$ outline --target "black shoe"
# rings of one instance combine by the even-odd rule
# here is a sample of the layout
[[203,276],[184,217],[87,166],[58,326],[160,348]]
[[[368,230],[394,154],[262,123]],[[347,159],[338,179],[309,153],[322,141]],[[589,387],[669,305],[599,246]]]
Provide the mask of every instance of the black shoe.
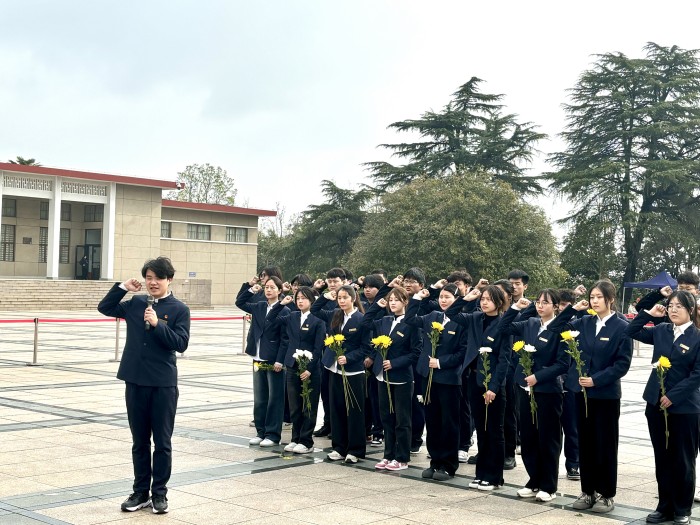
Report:
[[422,478],[427,479],[432,479],[435,472],[435,468],[429,467],[422,472]]
[[382,446],[383,442],[383,437],[381,436],[375,436],[371,438],[370,442],[370,446],[373,447],[378,447]]
[[690,516],[674,516],[674,517],[673,521],[674,525],[687,525],[691,523]]
[[168,512],[168,506],[167,497],[164,495],[154,495],[152,500],[153,514],[163,514]]
[[433,480],[440,481],[446,481],[453,477],[453,476],[449,475],[444,469],[440,469],[435,471],[432,477]]
[[410,451],[411,454],[419,454],[422,447],[422,443],[420,444],[415,446],[411,446]]
[[151,505],[151,501],[148,492],[142,492],[140,493],[132,493],[121,505],[121,510],[127,512],[133,512]]
[[580,480],[580,473],[578,468],[572,468],[567,468],[567,479],[572,480],[576,480],[576,481]]
[[504,464],[503,469],[506,470],[511,470],[515,468],[516,466],[516,461],[514,457],[506,457],[504,461]]
[[316,437],[326,437],[330,435],[330,429],[328,426],[324,425],[323,426],[314,432],[313,431],[313,436]]
[[478,452],[477,454],[470,456],[467,461],[467,464],[471,464],[473,465],[477,464],[478,460]]
[[671,518],[661,512],[657,510],[648,515],[646,518],[646,523],[655,523],[653,524],[662,523],[670,520]]

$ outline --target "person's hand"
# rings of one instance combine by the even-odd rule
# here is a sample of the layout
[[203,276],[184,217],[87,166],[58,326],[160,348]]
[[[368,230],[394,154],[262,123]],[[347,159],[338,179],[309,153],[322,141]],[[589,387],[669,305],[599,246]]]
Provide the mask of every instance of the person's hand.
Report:
[[282,285],[282,290],[284,293],[288,293],[289,292],[292,290],[291,284],[288,282],[284,282]]
[[289,295],[287,296],[285,296],[280,302],[280,304],[284,306],[289,304],[293,302],[293,296]]
[[402,286],[403,281],[403,277],[399,275],[399,276],[396,277],[387,285],[392,288]]
[[347,364],[347,360],[346,356],[342,355],[337,358],[337,364],[343,366]]
[[585,300],[581,300],[574,304],[573,307],[576,311],[583,311],[588,309],[589,307],[589,302]]
[[593,379],[590,377],[580,377],[579,380],[579,385],[586,388],[590,388],[595,386],[594,383]]
[[307,370],[306,370],[299,376],[302,381],[305,381],[309,379],[311,375],[311,372]]
[[666,396],[662,396],[660,400],[660,406],[662,409],[666,409],[670,407],[672,405],[672,401]]
[[438,368],[438,359],[436,358],[430,357],[429,360],[429,368]]
[[420,300],[422,300],[427,298],[431,295],[430,294],[429,290],[425,289],[421,289],[417,294],[418,295]]
[[480,290],[484,288],[489,285],[489,281],[487,279],[483,278],[481,279],[480,279],[476,285],[476,288],[480,289]]
[[532,387],[536,385],[537,384],[537,380],[534,374],[525,377],[525,381],[527,385],[527,386]]
[[151,327],[155,327],[158,323],[158,319],[155,310],[150,306],[145,309],[144,316],[144,321],[150,323]]
[[372,358],[368,357],[367,356],[364,360],[364,364],[365,368],[370,369],[373,365],[374,361]]
[[582,284],[579,284],[574,290],[574,294],[577,298],[578,297],[585,294],[587,290],[586,291],[586,287]]
[[252,287],[258,283],[259,283],[260,280],[259,277],[255,276],[249,280],[248,284]]
[[330,301],[334,301],[336,298],[336,292],[334,291],[328,291],[330,292],[326,292],[324,295],[325,298]]
[[255,294],[256,294],[262,290],[262,288],[260,284],[255,284],[251,287],[251,291]]
[[388,304],[387,300],[384,298],[382,298],[378,300],[377,303],[380,308],[386,308]]
[[283,364],[278,362],[275,362],[273,366],[273,368],[274,372],[278,372],[282,371],[283,367]]
[[318,279],[314,282],[313,287],[313,288],[317,290],[321,290],[325,288],[326,285],[324,280],[322,279]]
[[494,401],[496,397],[495,393],[489,390],[487,390],[484,395],[485,404],[490,404]]
[[359,287],[363,287],[364,285],[365,276],[359,276],[356,281]]
[[448,284],[446,279],[441,279],[432,285],[434,289],[441,289],[447,284]]
[[466,301],[473,301],[479,298],[480,297],[482,292],[479,288],[475,287],[470,290],[464,297],[465,302]]
[[669,297],[673,292],[672,288],[669,286],[664,286],[664,287],[660,289],[660,293],[665,297]]
[[531,303],[531,301],[525,297],[521,297],[515,304],[515,306],[516,306],[522,310],[522,309],[526,309]]
[[664,317],[666,314],[666,307],[660,304],[655,304],[651,309],[647,310],[645,310],[647,313],[653,317],[660,318]]
[[130,278],[123,282],[122,284],[127,290],[132,292],[136,292],[140,291],[142,287],[141,283],[138,279],[132,278]]
[[390,360],[384,360],[383,363],[383,370],[387,371],[392,369],[392,366]]

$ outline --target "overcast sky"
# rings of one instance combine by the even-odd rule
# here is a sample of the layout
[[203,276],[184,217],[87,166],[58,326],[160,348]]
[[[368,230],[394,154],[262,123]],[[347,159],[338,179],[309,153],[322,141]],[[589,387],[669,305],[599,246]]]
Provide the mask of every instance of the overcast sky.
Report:
[[[30,156],[47,166],[175,180],[177,172],[196,162],[221,166],[235,179],[241,204],[272,210],[278,200],[293,214],[320,200],[319,182],[326,178],[345,188],[366,181],[361,162],[390,159],[376,145],[404,139],[385,127],[394,121],[418,117],[424,110],[442,108],[456,89],[474,75],[484,79],[483,92],[504,93],[507,109],[553,137],[539,146],[546,153],[562,148],[555,135],[563,129],[566,92],[594,59],[593,54],[618,51],[639,58],[646,42],[700,49],[700,3],[647,1],[529,2],[407,1],[311,1],[269,0],[265,2],[148,0],[111,2],[95,0],[0,0],[4,23],[0,36],[0,160]],[[547,168],[542,160],[536,161],[534,173]],[[549,214],[551,203],[539,200]]]

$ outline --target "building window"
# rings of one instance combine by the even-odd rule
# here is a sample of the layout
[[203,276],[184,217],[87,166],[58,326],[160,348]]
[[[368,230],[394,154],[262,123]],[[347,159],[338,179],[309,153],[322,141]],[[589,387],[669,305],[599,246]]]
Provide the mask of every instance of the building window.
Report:
[[48,227],[40,227],[39,246],[39,258],[38,263],[46,263],[47,261],[48,234]]
[[10,262],[14,262],[15,256],[15,225],[2,224],[0,234],[0,261]]
[[2,200],[2,216],[9,217],[16,217],[16,199],[4,198]]
[[47,201],[40,201],[40,219],[43,220],[48,220],[49,216],[49,202]]
[[61,221],[71,221],[71,204],[63,202],[61,204]]
[[85,205],[84,210],[84,222],[103,222],[103,205]]
[[187,231],[188,239],[205,240],[211,240],[211,232],[210,225],[187,224]]
[[171,238],[171,222],[162,221],[161,224],[161,238]]
[[248,243],[248,231],[246,228],[228,227],[226,229],[226,241],[229,242]]
[[64,264],[69,263],[70,236],[70,228],[60,228],[60,240],[59,263]]

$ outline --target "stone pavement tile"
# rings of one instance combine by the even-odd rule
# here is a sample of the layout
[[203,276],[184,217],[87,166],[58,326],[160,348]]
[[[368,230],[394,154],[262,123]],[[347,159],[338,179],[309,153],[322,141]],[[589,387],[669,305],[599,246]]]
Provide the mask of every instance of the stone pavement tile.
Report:
[[302,486],[317,483],[317,479],[295,472],[293,468],[280,470],[255,473],[245,476],[238,477],[236,481],[262,487],[268,487],[272,489],[284,489],[289,486]]
[[[106,472],[106,468],[97,468],[93,469],[85,469],[63,472],[59,474],[54,473],[35,476],[26,479],[48,484],[61,488],[69,488],[83,485],[113,481],[124,479],[123,473]],[[134,471],[129,464],[130,470],[128,476]]]
[[[357,472],[349,476],[336,480],[339,483],[346,485],[381,491],[391,491],[411,487],[416,483],[415,479],[404,477],[398,477],[395,473],[359,471],[359,469],[355,469]],[[338,465],[338,468],[346,469],[351,468],[346,466]]]
[[7,514],[3,515],[0,515],[0,525],[46,525],[46,522],[40,520],[25,516],[17,514]]
[[404,518],[427,525],[443,525],[447,524],[454,525],[472,525],[476,524],[481,525],[497,525],[503,523],[509,523],[511,520],[471,511],[463,508],[453,507],[438,507],[427,509],[417,512],[409,513],[402,516]]
[[238,477],[234,478],[226,478],[183,485],[178,487],[179,491],[186,493],[202,496],[213,500],[226,501],[243,496],[263,494],[273,490],[271,487],[263,487],[238,481],[243,477]]
[[[324,504],[317,506],[305,509],[303,513],[303,521],[319,525],[360,525],[377,522],[390,516],[384,513],[348,507],[341,504]],[[299,518],[298,511],[282,513],[283,516],[294,519]],[[381,506],[379,500],[377,506]]]
[[386,492],[376,491],[373,497],[363,497],[343,500],[341,505],[371,511],[378,511],[384,514],[395,516],[401,516],[406,514],[413,513],[426,509],[443,506],[441,498],[437,497],[430,499],[415,499],[405,497],[402,491]]
[[[276,490],[266,492],[243,495],[225,500],[233,504],[256,509],[263,510],[280,514],[303,510],[325,503],[322,496],[318,494],[304,495],[295,495],[285,492]],[[347,504],[344,500],[343,505]]]
[[324,462],[320,462],[312,465],[307,465],[299,468],[302,473],[306,476],[327,480],[337,480],[337,479],[350,477],[356,474],[356,469],[339,468],[340,465]]
[[264,517],[246,521],[244,525],[307,525],[308,521],[299,521],[304,519],[304,511],[297,511],[296,515],[296,519],[289,517],[277,515],[271,515]]
[[[518,497],[513,492],[512,497],[503,497],[499,495],[493,494],[483,497],[465,501],[457,502],[451,505],[456,508],[462,508],[471,512],[476,512],[495,517],[514,520],[539,515],[552,509],[550,505],[532,500],[514,499]],[[561,504],[561,498],[554,499],[554,504]]]
[[181,509],[175,508],[168,514],[178,520],[196,525],[222,525],[245,522],[250,520],[264,518],[271,518],[274,513],[271,508],[268,513],[264,500],[260,500],[258,507],[254,509],[217,501],[204,505],[200,505]]
[[115,505],[110,502],[103,500],[96,500],[92,501],[71,505],[64,505],[59,507],[37,510],[35,513],[65,521],[74,525],[91,525],[113,521],[122,518],[122,512],[119,505]]
[[[218,459],[227,462],[237,462],[249,461],[255,459],[259,459],[264,452],[259,449],[254,449],[247,447],[228,445],[224,448],[200,453],[203,456]],[[177,455],[174,455],[174,461],[177,461]]]
[[580,512],[558,509],[552,509],[545,512],[519,519],[517,523],[525,523],[537,525],[560,525],[564,524],[571,525],[613,525],[627,523],[628,520],[620,520],[588,512]]
[[57,488],[56,487],[45,483],[41,483],[30,479],[6,476],[1,476],[0,491],[0,498],[4,499],[8,497],[30,493],[42,492],[54,490]]

